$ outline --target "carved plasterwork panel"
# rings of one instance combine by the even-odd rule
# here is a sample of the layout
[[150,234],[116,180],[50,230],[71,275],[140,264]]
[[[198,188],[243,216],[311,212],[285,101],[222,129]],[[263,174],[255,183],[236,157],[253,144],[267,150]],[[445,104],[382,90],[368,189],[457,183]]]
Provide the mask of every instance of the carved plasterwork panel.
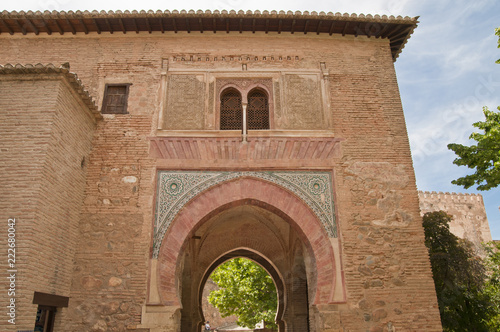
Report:
[[187,74],[176,74],[174,75],[169,75],[167,85],[167,99],[166,108],[164,116],[164,129],[177,130],[197,130],[204,129],[205,123],[205,88],[206,84],[203,75]]
[[157,259],[163,237],[177,214],[189,201],[202,192],[220,183],[242,177],[254,177],[277,184],[296,195],[306,203],[316,215],[321,222],[329,237],[337,237],[337,232],[333,196],[332,180],[330,172],[313,171],[309,172],[301,171],[243,171],[239,172],[213,171],[159,171],[158,176],[154,231],[153,257]]
[[275,100],[274,110],[274,114],[275,126],[278,128],[283,127],[282,124],[282,120],[281,99],[281,93],[280,82],[278,81],[274,81],[276,82],[273,82],[274,91],[273,91],[275,96],[274,100]]
[[323,111],[322,103],[320,79],[318,75],[312,74],[286,74],[284,77],[284,89],[287,124],[287,129],[300,129],[305,130],[322,129],[326,128],[326,123]]
[[272,79],[270,78],[218,78],[216,81],[216,95],[220,97],[221,90],[225,87],[229,85],[238,89],[242,94],[244,96],[252,89],[257,86],[264,87],[270,95],[269,98],[271,101],[273,97],[273,90]]

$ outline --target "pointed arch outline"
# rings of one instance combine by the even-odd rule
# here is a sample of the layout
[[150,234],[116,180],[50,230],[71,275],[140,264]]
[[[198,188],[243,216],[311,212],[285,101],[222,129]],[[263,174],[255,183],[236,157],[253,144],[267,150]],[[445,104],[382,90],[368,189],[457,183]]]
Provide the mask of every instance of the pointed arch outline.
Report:
[[[198,300],[200,311],[202,306],[202,296],[205,285],[212,272],[220,265],[232,259],[242,257],[251,260],[260,266],[271,276],[276,288],[278,299],[278,305],[276,315],[276,323],[281,327],[281,331],[284,326],[284,321],[283,316],[286,309],[286,288],[284,279],[279,270],[269,259],[260,253],[249,248],[245,248],[241,247],[225,253],[217,258],[207,269],[204,274],[198,289]],[[202,318],[202,321],[206,321],[202,312],[199,313]]]
[[200,225],[215,213],[220,213],[221,209],[231,207],[237,204],[254,204],[262,206],[282,217],[303,236],[303,243],[310,248],[315,264],[315,269],[317,284],[313,304],[339,303],[334,298],[335,293],[339,291],[337,287],[342,286],[341,292],[345,302],[345,290],[339,255],[334,254],[334,245],[328,236],[320,221],[309,206],[296,195],[276,184],[254,177],[237,177],[230,180],[211,186],[188,201],[176,215],[170,226],[162,239],[158,252],[157,278],[159,295],[163,304],[180,306],[180,296],[178,292],[177,283],[179,275],[179,261],[183,246]]
[[192,199],[205,190],[224,182],[243,177],[255,177],[276,184],[300,198],[316,215],[330,238],[337,238],[336,216],[334,204],[334,197],[331,172],[325,171],[218,171],[159,171],[157,175],[157,187],[152,256],[157,258],[165,234],[179,211]]

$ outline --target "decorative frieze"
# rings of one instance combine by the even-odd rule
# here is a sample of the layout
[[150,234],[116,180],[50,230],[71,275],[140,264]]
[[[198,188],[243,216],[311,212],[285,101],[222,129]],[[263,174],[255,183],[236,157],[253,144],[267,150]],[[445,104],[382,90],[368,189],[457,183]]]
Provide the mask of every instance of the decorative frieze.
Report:
[[[340,158],[342,154],[341,147],[341,139],[333,137],[310,137],[260,136],[249,136],[248,142],[244,143],[240,135],[233,137],[229,136],[215,137],[222,134],[218,131],[212,133],[206,132],[190,133],[195,137],[178,137],[174,136],[166,137],[156,137],[150,138],[150,156],[156,159],[179,160],[237,160],[241,161],[254,160],[328,160]],[[202,134],[213,135],[201,138]]]
[[269,61],[275,62],[276,61],[282,62],[283,61],[291,62],[292,61],[298,61],[302,59],[297,55],[255,55],[250,54],[234,55],[213,55],[193,53],[194,54],[175,54],[170,57],[170,60],[176,62],[240,62]]
[[176,171],[159,171],[157,179],[157,195],[155,215],[153,253],[153,257],[157,259],[163,237],[177,214],[189,201],[199,194],[208,189],[223,182],[242,177],[252,177],[264,180],[280,186],[296,195],[307,204],[319,219],[329,237],[333,238],[337,237],[337,230],[335,216],[331,173],[323,171]]

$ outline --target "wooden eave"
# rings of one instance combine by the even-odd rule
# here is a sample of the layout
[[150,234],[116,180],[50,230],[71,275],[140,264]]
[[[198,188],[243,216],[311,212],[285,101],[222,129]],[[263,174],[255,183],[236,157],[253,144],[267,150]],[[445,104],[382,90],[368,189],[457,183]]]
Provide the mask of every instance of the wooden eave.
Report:
[[234,33],[251,32],[304,34],[321,35],[347,35],[389,39],[392,56],[395,61],[418,24],[418,18],[355,14],[303,12],[249,11],[186,11],[133,11],[99,12],[95,11],[43,12],[9,12],[5,11],[0,14],[0,35],[12,35],[16,34],[31,35],[51,34],[57,32],[61,35],[68,34],[111,33],[118,32],[125,33],[154,32],[221,33]]

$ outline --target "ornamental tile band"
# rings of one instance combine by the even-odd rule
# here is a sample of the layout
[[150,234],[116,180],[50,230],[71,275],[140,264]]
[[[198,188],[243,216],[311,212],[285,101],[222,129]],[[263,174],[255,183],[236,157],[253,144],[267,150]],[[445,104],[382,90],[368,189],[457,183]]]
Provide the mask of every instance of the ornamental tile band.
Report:
[[337,237],[337,232],[333,199],[332,181],[330,172],[306,171],[263,171],[259,172],[251,171],[235,172],[213,171],[159,171],[158,176],[154,231],[153,257],[157,259],[163,237],[177,214],[189,201],[202,192],[220,183],[242,177],[252,177],[262,179],[278,185],[295,194],[307,204],[320,220],[329,237]]

